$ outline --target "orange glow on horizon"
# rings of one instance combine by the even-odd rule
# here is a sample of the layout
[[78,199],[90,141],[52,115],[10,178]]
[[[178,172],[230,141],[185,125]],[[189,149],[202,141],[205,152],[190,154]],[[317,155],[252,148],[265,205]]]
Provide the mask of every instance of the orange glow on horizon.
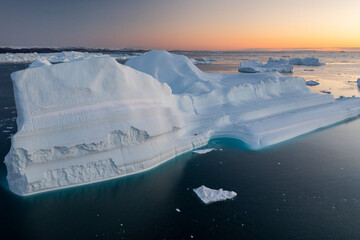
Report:
[[227,51],[260,48],[274,48],[278,49],[297,48],[325,49],[340,48],[360,48],[360,0],[347,0],[341,3],[334,0],[317,0],[313,1],[307,0],[300,2],[280,0],[266,1],[262,0],[262,4],[238,2],[229,0],[224,0],[225,4],[214,3],[205,10],[191,7],[174,12],[167,12],[167,16],[154,16],[150,23],[144,22],[143,26],[135,25],[131,28],[129,38],[120,33],[107,45],[136,46],[151,49],[184,50],[200,50]]

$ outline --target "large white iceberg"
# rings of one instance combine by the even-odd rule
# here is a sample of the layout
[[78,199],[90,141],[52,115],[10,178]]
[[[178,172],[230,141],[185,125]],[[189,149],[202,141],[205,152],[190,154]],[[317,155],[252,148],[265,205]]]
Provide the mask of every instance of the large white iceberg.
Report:
[[177,155],[206,145],[211,138],[234,138],[242,140],[251,148],[258,149],[275,144],[325,126],[360,115],[360,99],[354,98],[334,100],[332,96],[313,93],[307,87],[303,78],[285,76],[276,72],[247,74],[215,74],[202,72],[185,56],[171,54],[166,51],[151,51],[127,61],[125,66],[120,64],[110,57],[100,57],[52,65],[26,69],[12,74],[15,98],[18,116],[17,121],[18,131],[12,138],[11,148],[5,160],[8,171],[7,179],[11,190],[20,195],[25,195],[96,182],[140,172],[150,169]]
[[238,70],[239,72],[248,73],[254,73],[271,72],[276,71],[282,73],[292,73],[293,69],[293,66],[289,65],[288,61],[284,59],[280,59],[276,60],[276,59],[269,58],[267,63],[265,64],[261,63],[261,62],[256,60],[252,61],[241,62],[240,64],[240,68]]
[[193,190],[202,201],[206,204],[207,204],[219,201],[223,201],[229,199],[231,199],[237,196],[237,193],[233,191],[229,191],[221,189],[217,190],[205,187],[203,184],[201,187],[194,189]]

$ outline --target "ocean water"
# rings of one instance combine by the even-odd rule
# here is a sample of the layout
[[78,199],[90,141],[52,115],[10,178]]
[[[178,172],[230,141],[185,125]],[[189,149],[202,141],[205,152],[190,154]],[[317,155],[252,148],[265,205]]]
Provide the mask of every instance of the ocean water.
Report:
[[[201,155],[190,152],[177,157],[154,169],[144,173],[85,186],[50,192],[28,197],[19,197],[9,192],[6,180],[6,166],[0,161],[0,239],[275,239],[360,239],[360,119],[353,119],[337,125],[310,133],[260,151],[253,151],[245,148],[241,141],[229,139],[218,139],[211,141],[207,147],[213,147],[219,150]],[[197,65],[206,72],[236,72],[241,59],[265,61],[269,57],[289,56],[293,57],[312,56],[318,57],[329,64],[321,67],[295,67],[293,75],[320,82],[319,89],[312,87],[312,91],[330,90],[335,93],[346,96],[359,95],[359,91],[353,82],[360,76],[360,53],[321,52],[223,53],[197,52],[184,52],[191,57],[208,57],[219,59],[211,65]],[[10,75],[11,72],[26,68],[28,64],[0,64],[0,159],[4,159],[10,147],[10,135],[16,132],[16,112]],[[202,185],[212,188],[236,191],[238,195],[235,199],[206,205],[201,202],[192,190]],[[328,81],[332,89],[326,89]],[[311,68],[315,71],[303,71]]]

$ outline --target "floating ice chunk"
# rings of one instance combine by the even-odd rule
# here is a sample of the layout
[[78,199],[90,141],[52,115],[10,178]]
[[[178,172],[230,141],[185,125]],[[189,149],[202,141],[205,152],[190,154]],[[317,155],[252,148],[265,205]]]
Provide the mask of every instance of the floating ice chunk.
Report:
[[213,203],[211,202],[223,201],[225,200],[234,198],[236,195],[237,197],[237,193],[233,191],[228,191],[221,189],[217,190],[208,188],[203,185],[201,187],[194,189],[193,190],[202,201],[206,204]]
[[328,91],[323,90],[319,92],[323,93],[330,94],[332,93],[329,91]]
[[275,71],[282,73],[291,73],[293,70],[293,66],[289,65],[287,60],[283,59],[276,60],[271,58],[269,58],[267,63],[265,64],[264,64],[259,61],[249,61],[240,63],[240,67],[238,70],[239,72],[250,73],[270,72]]
[[32,68],[44,66],[48,66],[52,64],[46,59],[39,58],[35,60],[29,65],[28,69],[29,68]]
[[293,65],[297,65],[314,66],[321,66],[326,64],[322,62],[318,59],[314,57],[308,57],[306,58],[293,58],[289,60],[289,64]]
[[311,80],[310,81],[306,81],[306,85],[310,86],[314,86],[319,85],[319,82]]
[[182,211],[178,208],[176,208],[176,211],[180,213]]
[[204,149],[192,151],[195,153],[200,154],[204,154],[212,151],[216,149],[214,148],[207,148],[209,149]]

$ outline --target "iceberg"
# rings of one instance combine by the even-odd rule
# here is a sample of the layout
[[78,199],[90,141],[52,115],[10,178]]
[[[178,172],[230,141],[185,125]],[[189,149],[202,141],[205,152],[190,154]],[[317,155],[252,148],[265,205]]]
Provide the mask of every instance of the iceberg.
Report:
[[322,62],[318,59],[314,57],[307,57],[305,58],[293,58],[289,60],[289,64],[293,65],[297,65],[314,66],[321,66],[326,64]]
[[320,84],[316,81],[310,80],[308,81],[306,81],[306,85],[311,86],[315,86]]
[[288,61],[284,59],[280,59],[278,60],[270,58],[269,58],[267,63],[265,64],[261,63],[261,62],[256,60],[252,61],[241,62],[240,64],[240,68],[238,70],[239,72],[248,73],[254,73],[271,72],[276,71],[282,73],[292,73],[293,69],[293,66],[289,65]]
[[237,193],[233,191],[228,191],[221,189],[217,190],[205,187],[203,184],[201,187],[194,189],[193,190],[202,201],[206,204],[207,204],[219,201],[223,201],[229,199],[231,199],[237,196]]
[[360,112],[360,98],[334,99],[332,95],[311,92],[303,78],[286,76],[276,72],[245,74],[225,74],[205,73],[195,66],[189,58],[164,51],[150,51],[142,55],[129,59],[124,66],[119,64],[113,57],[105,56],[30,68],[11,74],[17,111],[17,133],[11,137],[11,148],[5,159],[8,172],[7,178],[10,190],[19,195],[30,195],[42,192],[82,185],[130,175],[148,170],[178,155],[205,146],[212,138],[234,138],[243,141],[249,148],[257,150],[341,121],[358,116]]
[[217,59],[203,57],[199,58],[195,58],[197,59],[191,58],[191,61],[195,64],[212,64],[212,62],[217,61]]

